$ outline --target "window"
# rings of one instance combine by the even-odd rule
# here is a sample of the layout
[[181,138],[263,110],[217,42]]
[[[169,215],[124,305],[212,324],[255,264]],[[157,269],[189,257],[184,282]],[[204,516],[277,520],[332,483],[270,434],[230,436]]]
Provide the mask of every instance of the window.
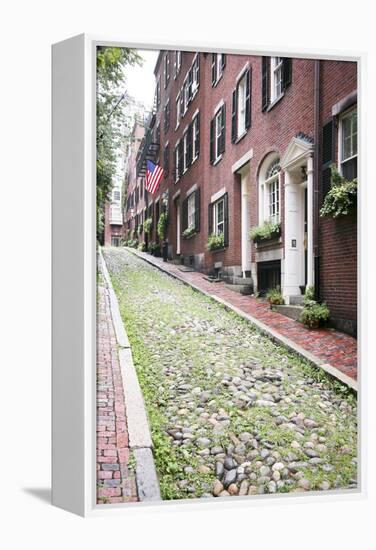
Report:
[[114,189],[113,194],[113,200],[116,201],[120,201],[120,190]]
[[183,101],[182,110],[182,116],[184,116],[188,108],[188,106],[190,98],[190,92],[189,77],[192,73],[190,72],[187,76],[184,82],[182,92]]
[[192,79],[191,94],[191,98],[192,100],[198,90],[199,84],[199,53],[198,55],[197,53],[192,66]]
[[251,123],[251,69],[247,69],[238,82],[236,88],[233,92],[232,107],[232,128],[231,141],[234,143],[245,134],[246,130],[250,127]]
[[175,159],[175,183],[179,180],[180,174],[180,168],[181,164],[180,151],[181,147],[180,146],[180,142],[178,142],[175,147],[174,155]]
[[351,180],[357,177],[357,109],[353,109],[343,115],[340,119],[340,172],[347,180]]
[[181,94],[179,93],[176,98],[176,127],[177,129],[180,123],[181,113],[181,103],[180,96]]
[[170,55],[167,51],[164,57],[164,88],[167,88],[169,82],[170,76]]
[[200,228],[200,190],[201,189],[197,188],[189,194],[182,204],[182,230],[184,231],[187,229],[194,229],[197,234]]
[[272,159],[268,158],[264,163],[260,171],[259,194],[259,218],[260,222],[268,221],[274,223],[280,223],[280,170],[279,157],[273,154]]
[[199,112],[194,118],[192,122],[192,162],[199,156],[200,142],[200,127]]
[[195,226],[195,193],[191,193],[188,198],[187,204],[187,208],[188,212],[187,211],[188,219],[188,228],[191,228]]
[[262,110],[266,111],[274,105],[284,94],[287,88],[291,84],[292,78],[292,62],[291,58],[273,57],[262,57]]
[[156,108],[158,109],[160,105],[161,99],[161,93],[160,82],[160,78],[158,78],[156,88]]
[[217,235],[224,234],[224,246],[228,246],[228,194],[224,193],[219,199],[209,204],[209,235],[213,233]]
[[111,246],[118,247],[120,246],[121,242],[121,238],[118,236],[111,236]]
[[210,135],[210,161],[212,164],[217,162],[221,157],[225,149],[225,103],[217,111],[214,117],[211,122]]
[[170,102],[168,98],[164,110],[164,131],[166,132],[168,130],[170,122]]
[[222,75],[226,62],[226,58],[225,54],[219,53],[213,53],[212,56],[212,86],[215,86],[218,82]]
[[174,76],[175,80],[180,71],[181,65],[182,56],[182,52],[180,51],[175,51],[174,70]]
[[187,129],[183,137],[183,173],[185,173],[188,168],[189,162],[189,133]]

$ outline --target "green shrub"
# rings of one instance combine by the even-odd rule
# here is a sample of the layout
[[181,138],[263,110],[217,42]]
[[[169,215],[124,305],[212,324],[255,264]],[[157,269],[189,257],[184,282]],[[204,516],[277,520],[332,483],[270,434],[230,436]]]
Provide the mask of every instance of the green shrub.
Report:
[[218,234],[212,233],[209,237],[207,243],[207,247],[210,251],[219,249],[224,248],[224,234],[222,233]]
[[329,191],[326,195],[320,213],[320,217],[329,216],[336,218],[341,216],[345,216],[352,212],[356,209],[357,199],[357,179],[349,181],[340,175],[335,165],[331,164],[331,187]]
[[326,303],[320,304],[312,300],[307,300],[299,319],[301,322],[309,328],[317,328],[321,325],[329,320],[330,313]]
[[126,246],[134,248],[136,248],[138,244],[138,241],[134,239],[130,239],[126,241]]
[[152,229],[153,221],[151,217],[148,217],[144,222],[144,229],[145,233],[149,235],[150,234]]
[[266,221],[262,224],[258,226],[251,228],[250,233],[250,239],[257,243],[279,237],[281,233],[281,223],[275,223]]
[[159,237],[159,238],[163,240],[165,238],[166,232],[167,227],[168,217],[166,212],[162,212],[160,215],[157,226],[157,233]]
[[160,251],[160,247],[159,246],[155,241],[151,241],[148,245],[148,249],[151,254],[154,255]]
[[308,286],[306,289],[303,299],[303,305],[305,305],[310,302],[313,301],[314,301],[315,295],[314,287],[312,286]]
[[271,305],[282,305],[284,304],[284,300],[279,286],[274,289],[272,289],[267,292],[266,297]]
[[138,236],[140,236],[142,232],[143,228],[142,224],[141,223],[138,227],[137,232]]
[[195,234],[196,232],[195,226],[192,226],[185,229],[182,234],[183,238],[188,238]]
[[145,242],[140,242],[142,243],[139,243],[137,248],[138,248],[139,251],[145,252],[146,248],[146,246]]

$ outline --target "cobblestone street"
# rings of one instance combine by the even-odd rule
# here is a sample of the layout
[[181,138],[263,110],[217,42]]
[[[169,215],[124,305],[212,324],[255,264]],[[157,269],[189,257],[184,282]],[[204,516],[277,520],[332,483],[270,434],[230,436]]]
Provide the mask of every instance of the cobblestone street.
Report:
[[[357,457],[356,396],[344,386],[263,336],[248,322],[180,282],[169,277],[122,248],[110,248],[103,251],[119,303],[120,310],[131,345],[133,358],[146,404],[154,446],[154,456],[159,478],[162,498],[168,499],[290,492],[319,491],[340,488],[357,488]],[[112,329],[101,315],[107,308],[105,290],[99,285],[98,394],[99,465],[104,487],[99,488],[98,497],[117,502],[137,499],[128,466],[126,421],[117,379],[120,375],[115,356],[111,354]],[[118,454],[119,441],[122,454]]]
[[108,292],[100,278],[98,287],[97,348],[97,500],[98,504],[132,502],[138,500],[134,473],[130,467],[130,455],[124,399],[119,362],[117,352],[115,336],[110,313]]

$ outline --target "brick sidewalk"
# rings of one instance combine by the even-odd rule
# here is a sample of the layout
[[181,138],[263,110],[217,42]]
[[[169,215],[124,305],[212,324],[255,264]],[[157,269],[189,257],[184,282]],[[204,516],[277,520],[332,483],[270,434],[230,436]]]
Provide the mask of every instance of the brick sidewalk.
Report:
[[97,342],[97,503],[122,503],[138,501],[134,471],[129,469],[129,459],[130,455],[124,398],[121,374],[114,330],[110,310],[108,291],[103,285],[98,284]]
[[186,272],[180,271],[177,265],[169,263],[148,254],[132,250],[140,257],[147,259],[147,261],[187,283],[197,287],[213,296],[219,297],[226,302],[263,323],[281,335],[291,340],[319,359],[332,366],[353,379],[357,379],[357,340],[351,336],[332,329],[318,329],[310,330],[297,321],[292,320],[282,314],[271,311],[268,304],[254,297],[241,295],[229,289],[222,283],[211,283],[203,278],[203,274],[199,272]]

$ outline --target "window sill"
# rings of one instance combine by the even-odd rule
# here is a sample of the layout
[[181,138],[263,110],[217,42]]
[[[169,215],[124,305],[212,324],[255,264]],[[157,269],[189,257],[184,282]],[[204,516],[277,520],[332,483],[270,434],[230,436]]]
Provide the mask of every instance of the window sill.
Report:
[[223,74],[223,72],[222,72],[215,82],[212,85],[213,88],[216,87],[222,78]]
[[240,136],[238,136],[234,142],[234,144],[238,144],[247,134],[248,132],[247,128]]
[[209,252],[214,253],[222,252],[226,250],[229,247],[225,246],[227,247],[218,248],[218,249],[209,250]]
[[198,234],[198,231],[195,231],[195,232],[187,236],[184,236],[182,233],[182,237],[184,240],[188,240],[194,237]]
[[272,110],[276,104],[278,104],[284,96],[285,94],[283,91],[283,93],[271,102],[267,108],[265,112],[268,112]]
[[223,154],[220,155],[220,156],[216,158],[212,164],[214,166],[216,165],[221,161]]
[[255,244],[255,248],[258,249],[266,248],[266,247],[278,245],[282,243],[282,238],[280,237],[276,237],[278,238],[273,238],[269,239],[256,243]]

